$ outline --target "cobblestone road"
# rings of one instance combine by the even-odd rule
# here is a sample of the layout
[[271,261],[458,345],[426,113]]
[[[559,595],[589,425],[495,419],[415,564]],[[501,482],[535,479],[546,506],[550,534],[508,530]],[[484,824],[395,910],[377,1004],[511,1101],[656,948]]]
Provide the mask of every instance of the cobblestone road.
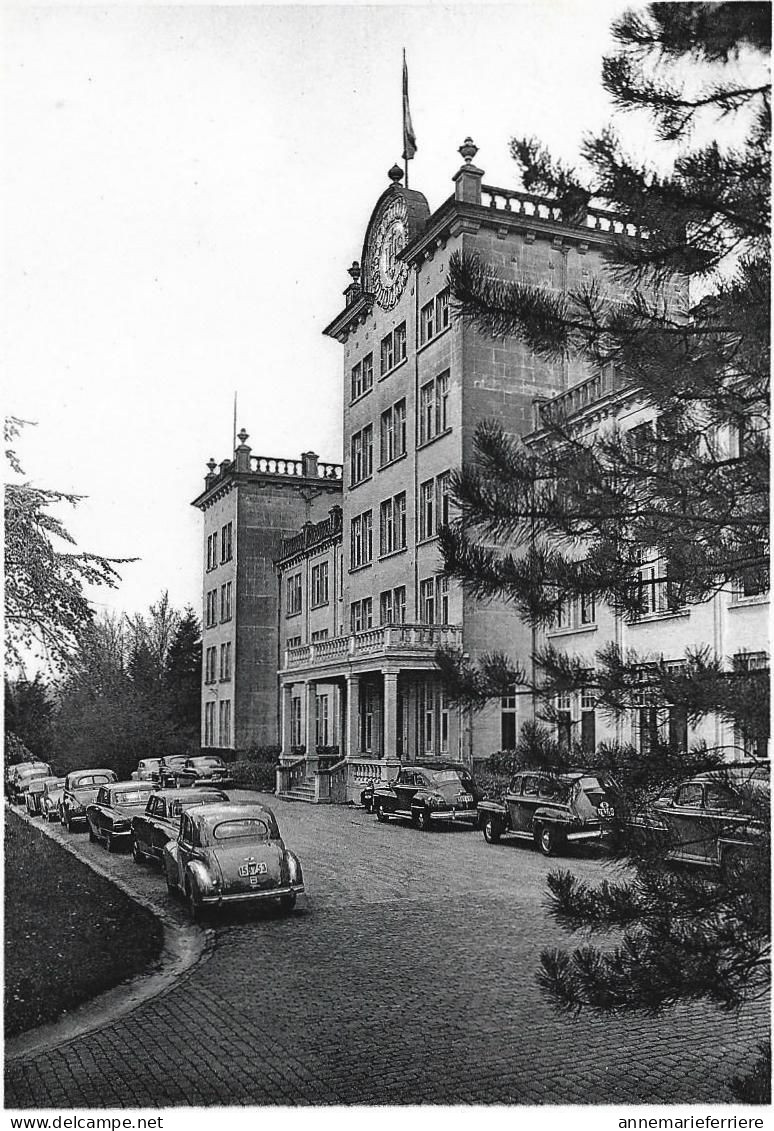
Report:
[[[180,1105],[495,1103],[534,1104],[732,1102],[727,1085],[768,1032],[768,1006],[753,1006],[735,1018],[704,1005],[678,1008],[658,1020],[567,1019],[557,1016],[537,990],[533,977],[541,947],[568,942],[543,909],[546,872],[557,864],[518,844],[486,845],[478,833],[455,829],[423,834],[400,824],[381,825],[361,810],[295,805],[271,800],[286,840],[303,861],[308,894],[289,918],[267,912],[233,915],[217,923],[214,951],[164,996],[153,999],[122,1020],[53,1051],[7,1065],[5,1103],[10,1108],[142,1107]],[[99,859],[166,905],[163,880],[156,872],[87,844]],[[590,855],[561,862],[592,881],[608,870],[602,860]]]

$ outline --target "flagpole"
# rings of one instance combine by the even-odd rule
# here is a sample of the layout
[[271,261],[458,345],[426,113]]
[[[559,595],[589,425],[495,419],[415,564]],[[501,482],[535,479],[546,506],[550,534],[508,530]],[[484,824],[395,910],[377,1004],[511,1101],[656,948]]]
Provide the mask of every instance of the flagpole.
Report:
[[236,448],[236,439],[237,417],[237,393],[235,389],[234,395],[233,412],[233,422],[232,445],[232,452],[235,452]]

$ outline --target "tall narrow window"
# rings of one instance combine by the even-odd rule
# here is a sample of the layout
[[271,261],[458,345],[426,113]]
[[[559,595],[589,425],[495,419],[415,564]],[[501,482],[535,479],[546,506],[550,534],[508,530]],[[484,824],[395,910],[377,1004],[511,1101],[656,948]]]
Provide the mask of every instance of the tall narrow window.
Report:
[[394,361],[396,365],[405,359],[407,354],[406,347],[406,325],[404,321],[395,329],[393,337],[394,345]]
[[432,300],[421,308],[420,317],[420,341],[422,345],[434,336],[435,330],[435,304]]
[[436,606],[438,622],[441,624],[449,624],[449,580],[447,575],[443,574],[436,577]]
[[592,754],[596,748],[596,737],[595,714],[596,701],[592,693],[584,688],[581,693],[581,744],[584,751]]
[[435,535],[435,480],[430,480],[420,484],[420,514],[419,531],[420,541]]
[[420,581],[419,591],[420,605],[420,617],[421,623],[428,624],[435,624],[435,578],[428,578]]
[[439,333],[450,325],[449,294],[449,288],[446,288],[440,292],[436,298],[436,333]]
[[557,739],[559,746],[566,749],[569,748],[571,741],[571,726],[572,722],[571,713],[571,696],[568,694],[561,694],[557,696]]

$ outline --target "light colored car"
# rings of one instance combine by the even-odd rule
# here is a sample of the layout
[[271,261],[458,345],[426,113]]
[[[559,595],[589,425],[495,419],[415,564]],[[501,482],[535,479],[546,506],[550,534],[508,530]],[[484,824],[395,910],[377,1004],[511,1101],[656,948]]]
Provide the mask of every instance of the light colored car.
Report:
[[31,817],[42,815],[42,802],[45,790],[49,785],[61,791],[65,779],[54,776],[36,778],[31,781],[26,789],[24,797],[27,814]]
[[26,791],[33,782],[46,777],[52,776],[52,771],[49,764],[40,762],[19,769],[10,782],[9,793],[11,802],[17,804],[25,804]]
[[42,817],[47,822],[59,820],[62,800],[64,789],[65,777],[56,779],[46,779],[44,786],[40,804]]
[[87,806],[94,801],[101,787],[117,780],[117,775],[113,770],[104,768],[71,771],[66,777],[60,809],[60,822],[67,827],[68,831],[73,831],[76,825],[87,824]]
[[137,769],[130,776],[132,780],[143,781],[158,781],[161,758],[147,758],[139,761]]
[[278,900],[284,910],[291,911],[304,887],[301,865],[298,859],[283,843],[274,813],[266,806],[250,802],[232,802],[219,805],[194,806],[183,813],[177,838],[169,842],[164,850],[164,865],[168,890],[172,894],[184,894],[193,918],[198,918],[204,909],[224,907],[228,905]]

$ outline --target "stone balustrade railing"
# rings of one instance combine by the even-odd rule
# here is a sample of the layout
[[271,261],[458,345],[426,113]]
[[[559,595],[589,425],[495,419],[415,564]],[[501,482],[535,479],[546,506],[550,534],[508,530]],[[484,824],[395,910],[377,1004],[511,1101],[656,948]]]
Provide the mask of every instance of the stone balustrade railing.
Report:
[[335,537],[341,533],[342,525],[342,513],[339,506],[332,508],[327,518],[317,523],[307,523],[300,532],[290,538],[283,540],[281,546],[281,559],[294,556],[306,550],[319,545]]
[[371,629],[358,633],[294,647],[285,650],[285,669],[311,666],[317,663],[357,658],[363,656],[383,653],[388,655],[416,651],[430,653],[441,647],[461,647],[461,629],[455,625],[393,624]]
[[575,215],[565,215],[556,201],[534,194],[492,186],[481,185],[482,204],[493,210],[499,210],[527,217],[559,223],[574,227],[635,237],[642,234],[623,214],[590,206]]
[[533,402],[533,426],[535,430],[541,429],[553,419],[567,418],[587,407],[601,400],[604,396],[624,388],[625,382],[621,374],[611,367],[579,383],[550,399],[538,399]]
[[[291,459],[250,455],[250,469],[255,472],[286,477],[300,477],[341,480],[343,476],[343,464],[338,464],[315,461],[312,468],[302,459]],[[314,471],[310,477],[310,470]]]

